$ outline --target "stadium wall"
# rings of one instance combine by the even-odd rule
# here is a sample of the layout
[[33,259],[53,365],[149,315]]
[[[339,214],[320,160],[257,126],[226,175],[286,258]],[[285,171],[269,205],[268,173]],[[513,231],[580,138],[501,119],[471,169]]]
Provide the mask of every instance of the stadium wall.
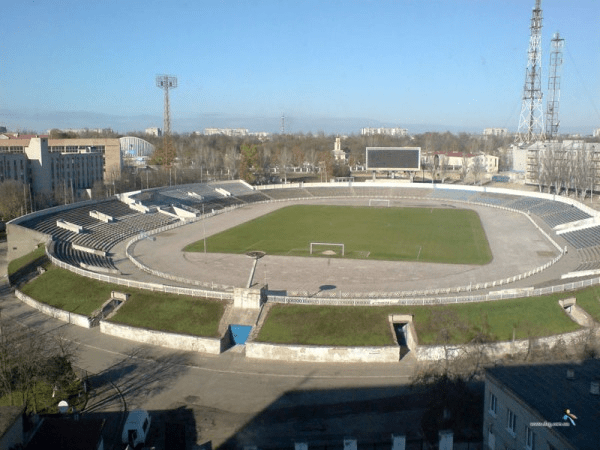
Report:
[[73,313],[59,309],[38,301],[28,296],[17,289],[15,292],[16,297],[29,306],[47,315],[62,321],[82,327],[87,328],[91,328],[91,320],[86,316],[79,314]]
[[372,347],[350,347],[316,346],[287,345],[253,342],[246,342],[246,358],[294,362],[340,362],[355,363],[398,362],[400,359],[400,346]]
[[423,361],[437,361],[447,359],[457,359],[483,353],[487,357],[493,359],[499,359],[511,355],[522,355],[536,348],[543,348],[550,349],[559,344],[563,344],[569,346],[582,342],[589,336],[590,331],[599,337],[600,333],[599,329],[591,330],[586,328],[578,331],[551,336],[529,340],[520,340],[489,343],[478,345],[466,345],[458,346],[454,345],[442,346],[426,346],[420,345],[415,350],[415,354],[418,360]]
[[175,333],[171,333],[141,328],[111,322],[104,320],[100,320],[100,329],[101,333],[142,343],[164,347],[178,350],[199,352],[210,354],[219,354],[232,346],[232,339],[229,333],[225,333],[222,338],[211,338],[194,336]]

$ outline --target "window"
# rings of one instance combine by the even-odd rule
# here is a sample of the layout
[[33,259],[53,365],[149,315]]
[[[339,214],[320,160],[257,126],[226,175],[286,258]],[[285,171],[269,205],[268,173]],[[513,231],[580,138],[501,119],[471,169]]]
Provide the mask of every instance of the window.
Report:
[[526,427],[526,449],[529,450],[535,450],[535,435],[530,427]]
[[489,411],[491,415],[495,417],[497,413],[497,398],[494,394],[490,392],[489,401]]
[[516,422],[517,416],[509,409],[507,409],[507,430],[514,436],[516,433]]

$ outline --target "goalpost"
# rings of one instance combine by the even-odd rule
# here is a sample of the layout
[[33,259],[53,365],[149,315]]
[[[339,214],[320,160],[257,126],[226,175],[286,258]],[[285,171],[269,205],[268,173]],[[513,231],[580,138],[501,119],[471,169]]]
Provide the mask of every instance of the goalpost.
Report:
[[343,243],[326,243],[316,242],[312,242],[309,244],[310,248],[310,253],[312,256],[313,252],[313,247],[316,246],[326,246],[341,247],[341,255],[344,256],[345,254],[345,247]]
[[369,206],[383,206],[390,207],[390,200],[388,199],[369,199]]

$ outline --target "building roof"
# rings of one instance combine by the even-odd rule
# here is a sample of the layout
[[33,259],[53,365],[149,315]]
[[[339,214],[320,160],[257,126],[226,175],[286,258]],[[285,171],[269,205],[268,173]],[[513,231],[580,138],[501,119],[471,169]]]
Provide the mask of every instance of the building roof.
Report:
[[6,432],[10,429],[18,418],[24,413],[25,407],[23,406],[0,406],[0,438],[2,438]]
[[46,417],[43,421],[40,427],[29,443],[25,448],[27,450],[45,450],[50,448],[54,449],[71,450],[97,450],[105,420],[81,420],[77,421],[67,418],[58,418]]
[[19,140],[24,139],[29,140],[33,138],[47,138],[50,136],[46,135],[25,134],[21,134],[3,133],[2,136],[3,139],[15,140]]
[[479,156],[479,154],[466,153],[460,152],[451,152],[447,151],[447,152],[442,151],[441,151],[434,152],[434,155],[445,155],[449,157],[458,157],[460,158],[465,157],[469,158],[477,156]]
[[[539,415],[540,421],[555,422],[566,422],[563,418],[566,408],[577,417],[576,426],[562,427],[554,427],[553,431],[564,438],[576,448],[597,448],[600,441],[600,395],[595,395],[590,393],[591,382],[600,380],[600,360],[588,360],[578,363],[545,364],[522,366],[505,366],[486,369],[486,378],[498,385],[506,388],[525,403]],[[567,379],[567,369],[572,369],[574,373],[574,379]]]

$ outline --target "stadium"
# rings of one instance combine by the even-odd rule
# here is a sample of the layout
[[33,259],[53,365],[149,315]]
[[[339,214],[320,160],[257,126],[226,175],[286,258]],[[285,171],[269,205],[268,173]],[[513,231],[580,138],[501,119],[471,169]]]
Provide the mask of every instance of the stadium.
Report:
[[[397,361],[408,349],[420,359],[436,359],[435,331],[424,325],[434,309],[463,307],[458,315],[488,315],[497,342],[526,337],[576,339],[583,328],[564,313],[556,300],[574,296],[568,292],[600,284],[600,228],[596,211],[568,197],[487,187],[382,182],[293,184],[253,187],[242,181],[222,181],[136,191],[99,201],[90,201],[43,210],[18,218],[7,224],[10,260],[26,260],[31,252],[46,253],[53,264],[75,275],[99,281],[126,293],[131,288],[165,295],[157,300],[168,310],[166,295],[206,299],[223,307],[213,320],[214,328],[187,345],[181,337],[197,332],[154,323],[118,320],[123,301],[106,302],[104,296],[82,313],[84,326],[100,325],[100,331],[153,344],[218,354],[242,343],[247,357],[312,361]],[[325,337],[306,325],[302,333],[285,322],[285,315],[310,316],[317,307],[327,324],[348,319],[347,326],[364,319],[365,334],[353,330],[349,339]],[[220,233],[246,233],[241,226],[255,225],[250,234],[267,225],[257,221],[281,212],[292,213],[294,208],[314,208],[273,219],[277,235],[288,229],[300,239],[278,249],[273,232],[259,239],[242,240],[236,250],[231,234],[218,241]],[[24,299],[51,306],[50,315],[66,310],[71,323],[84,308],[37,297],[25,286],[18,292]],[[376,229],[367,221],[371,214],[396,214],[408,212],[400,228]],[[325,236],[302,225],[301,216],[315,217],[326,212],[322,223],[332,225]],[[577,302],[594,320],[600,319],[598,308],[586,293]],[[365,311],[375,311],[374,327],[384,335],[383,340],[371,339]],[[333,218],[341,218],[341,223],[366,223],[349,237]],[[466,242],[456,236],[462,227],[468,227],[467,237],[479,234],[480,241]],[[456,338],[456,344],[469,342],[472,330]],[[149,328],[164,332],[164,336],[146,336]],[[470,212],[478,219],[472,222],[460,215]],[[287,332],[272,332],[279,326],[290,328]],[[412,223],[419,234],[407,235]],[[509,318],[494,317],[501,309]],[[450,241],[458,241],[458,247],[445,247]],[[165,336],[179,332],[173,340]]]

